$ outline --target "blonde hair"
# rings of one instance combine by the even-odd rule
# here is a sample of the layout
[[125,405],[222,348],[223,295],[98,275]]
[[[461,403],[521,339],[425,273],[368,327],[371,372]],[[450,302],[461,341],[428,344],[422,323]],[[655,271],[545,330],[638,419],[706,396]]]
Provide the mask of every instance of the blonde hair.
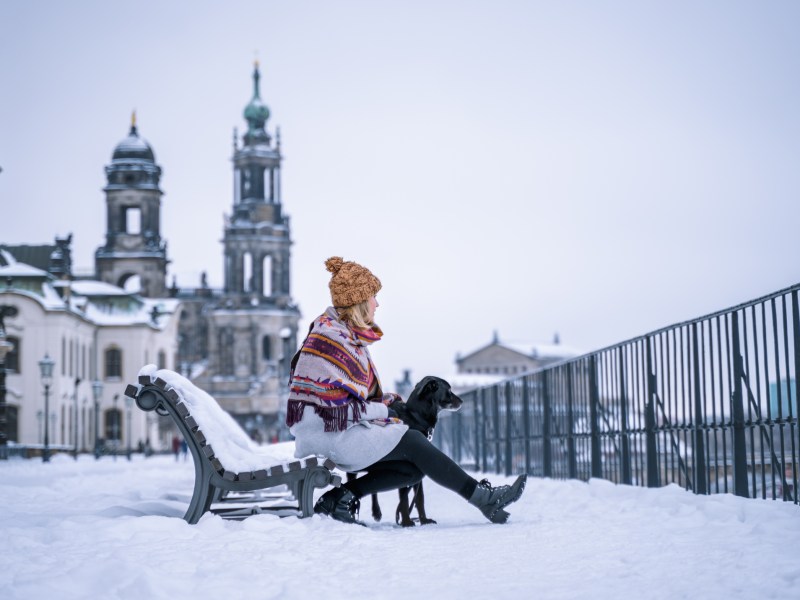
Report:
[[369,300],[347,307],[336,308],[340,318],[352,327],[363,329],[368,329],[374,324],[369,317]]

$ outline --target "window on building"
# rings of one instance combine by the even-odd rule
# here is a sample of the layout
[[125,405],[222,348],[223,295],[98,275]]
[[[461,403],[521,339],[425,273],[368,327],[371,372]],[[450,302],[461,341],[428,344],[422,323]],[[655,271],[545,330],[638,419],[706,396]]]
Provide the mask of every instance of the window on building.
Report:
[[105,366],[105,378],[122,378],[122,354],[120,349],[113,347],[106,349],[104,362]]
[[125,223],[125,232],[129,234],[136,235],[141,234],[141,209],[138,207],[127,207],[124,209]]
[[262,340],[262,356],[263,360],[270,360],[272,355],[271,350],[271,341],[269,336],[264,336]]
[[218,343],[220,366],[220,373],[224,375],[231,375],[234,373],[233,334],[229,328],[224,328],[219,333],[219,343]]
[[21,342],[20,338],[8,336],[7,340],[13,346],[7,354],[5,360],[5,367],[7,372],[16,373],[20,373],[20,346]]
[[121,438],[122,425],[121,418],[121,409],[112,408],[105,411],[104,418],[104,436],[106,440],[118,442]]
[[6,407],[6,434],[8,442],[19,442],[18,421],[18,406],[8,405]]
[[273,261],[271,256],[267,256],[263,259],[262,266],[262,294],[266,297],[270,297],[273,293],[272,285]]
[[166,363],[166,355],[164,351],[160,350],[158,353],[158,361],[157,361],[159,370],[160,369],[165,369],[167,368]]
[[253,260],[252,255],[248,252],[243,255],[243,292],[247,293],[253,291]]

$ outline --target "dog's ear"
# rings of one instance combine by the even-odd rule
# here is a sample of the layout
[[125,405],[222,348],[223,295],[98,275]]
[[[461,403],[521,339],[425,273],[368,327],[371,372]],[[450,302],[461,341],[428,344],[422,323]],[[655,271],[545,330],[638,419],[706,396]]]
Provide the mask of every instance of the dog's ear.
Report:
[[434,379],[432,379],[426,383],[424,388],[426,392],[431,393],[435,392],[437,391],[439,387],[439,382]]

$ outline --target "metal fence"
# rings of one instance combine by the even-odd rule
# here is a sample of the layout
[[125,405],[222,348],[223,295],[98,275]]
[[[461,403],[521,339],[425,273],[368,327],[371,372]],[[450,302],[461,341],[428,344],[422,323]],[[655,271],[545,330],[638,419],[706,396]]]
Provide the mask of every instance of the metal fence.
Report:
[[582,479],[601,478],[619,483],[655,487],[673,483],[699,494],[730,492],[740,496],[779,499],[798,504],[798,414],[800,410],[796,388],[800,365],[800,306],[797,301],[800,284],[745,304],[659,330],[613,346],[463,394],[464,405],[458,413],[442,414],[434,441],[463,466],[508,475],[525,472],[535,476]]

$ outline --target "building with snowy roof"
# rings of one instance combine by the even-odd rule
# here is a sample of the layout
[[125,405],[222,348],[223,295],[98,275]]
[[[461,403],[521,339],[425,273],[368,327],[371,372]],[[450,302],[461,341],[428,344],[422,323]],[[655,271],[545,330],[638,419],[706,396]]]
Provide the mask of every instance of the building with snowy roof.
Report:
[[496,331],[491,342],[464,356],[458,355],[456,359],[456,373],[450,376],[448,380],[455,390],[463,390],[490,385],[509,377],[534,370],[562,360],[579,356],[583,352],[560,344],[559,334],[555,335],[552,343],[538,343],[500,340]]
[[[50,445],[74,450],[92,451],[98,438],[120,450],[148,440],[155,445],[158,438],[156,423],[144,413],[125,405],[123,390],[134,379],[141,365],[152,362],[171,369],[175,355],[179,316],[179,301],[168,298],[147,298],[101,281],[60,279],[52,273],[17,260],[14,246],[5,246],[0,252],[0,305],[15,308],[15,315],[4,319],[5,338],[14,346],[6,357],[6,436],[10,443],[34,447],[43,443],[46,418]],[[48,398],[48,409],[45,415],[43,389],[38,363],[47,356],[55,362]],[[28,246],[18,249],[19,256],[31,258]],[[99,382],[103,385],[96,397],[93,382]]]
[[[101,423],[120,423],[107,399],[121,396],[125,384],[135,381],[139,368],[148,363],[180,371],[209,393],[256,439],[274,438],[282,429],[289,361],[296,347],[300,311],[292,299],[290,287],[290,223],[282,208],[280,131],[273,137],[265,127],[271,112],[260,97],[258,63],[252,74],[253,95],[243,111],[248,129],[239,141],[234,134],[233,169],[235,188],[231,213],[224,218],[224,289],[210,289],[203,277],[198,288],[167,286],[168,246],[161,227],[161,169],[152,146],[140,135],[134,113],[128,134],[114,147],[110,162],[105,168],[106,238],[94,254],[94,271],[90,277],[77,276],[72,266],[71,236],[43,245],[0,246],[4,253],[0,265],[0,290],[4,302],[19,308],[19,314],[5,325],[16,347],[8,357],[17,370],[9,373],[13,439],[31,443],[38,439],[36,414],[41,411],[41,392],[36,363],[47,353],[56,360],[59,377],[55,427],[61,433],[53,439],[68,442],[74,427],[67,397],[92,398],[87,381],[105,382],[99,437],[109,438]],[[147,434],[143,422],[131,435],[139,439]],[[136,410],[134,420],[145,418]],[[169,433],[161,431],[160,441]]]

